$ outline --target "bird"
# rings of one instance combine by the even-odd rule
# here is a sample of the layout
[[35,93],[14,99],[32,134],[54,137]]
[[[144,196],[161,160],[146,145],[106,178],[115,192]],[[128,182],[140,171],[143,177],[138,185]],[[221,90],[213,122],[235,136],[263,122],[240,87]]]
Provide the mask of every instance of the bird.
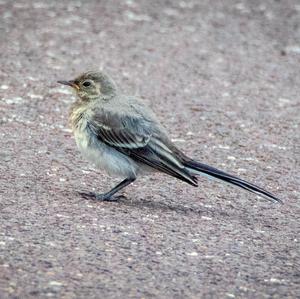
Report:
[[273,202],[282,203],[280,199],[266,190],[241,178],[195,160],[189,157],[180,150],[176,146],[171,140],[167,131],[160,122],[153,111],[139,97],[124,95],[111,77],[103,71],[88,71],[71,80],[57,82],[74,88],[76,95],[76,101],[71,105],[69,120],[76,143],[81,153],[99,169],[104,170],[111,176],[122,177],[122,181],[106,193],[87,193],[94,198],[103,201],[116,201],[121,197],[115,194],[135,181],[139,176],[158,171],[185,182],[194,187],[198,187],[197,176],[203,175],[241,188],[268,199]]

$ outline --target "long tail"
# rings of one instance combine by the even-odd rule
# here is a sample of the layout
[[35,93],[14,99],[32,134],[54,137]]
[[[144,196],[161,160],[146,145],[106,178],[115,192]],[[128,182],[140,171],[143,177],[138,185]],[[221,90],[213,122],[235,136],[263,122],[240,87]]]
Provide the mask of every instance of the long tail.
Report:
[[269,192],[257,186],[239,178],[235,176],[231,175],[212,167],[198,162],[193,160],[189,160],[191,161],[186,161],[184,164],[189,170],[191,172],[194,174],[204,175],[221,180],[233,185],[237,186],[261,196],[265,197],[270,200],[274,202],[282,203],[282,201]]

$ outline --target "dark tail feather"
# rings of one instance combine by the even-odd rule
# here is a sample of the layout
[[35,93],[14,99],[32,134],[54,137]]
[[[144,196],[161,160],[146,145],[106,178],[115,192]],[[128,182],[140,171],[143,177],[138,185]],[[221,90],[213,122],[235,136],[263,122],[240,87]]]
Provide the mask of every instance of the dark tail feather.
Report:
[[207,175],[214,178],[224,181],[233,185],[235,185],[261,196],[263,196],[272,201],[282,203],[282,201],[269,192],[257,186],[239,178],[235,176],[226,173],[210,166],[191,160],[184,163],[185,166],[193,172],[196,173]]

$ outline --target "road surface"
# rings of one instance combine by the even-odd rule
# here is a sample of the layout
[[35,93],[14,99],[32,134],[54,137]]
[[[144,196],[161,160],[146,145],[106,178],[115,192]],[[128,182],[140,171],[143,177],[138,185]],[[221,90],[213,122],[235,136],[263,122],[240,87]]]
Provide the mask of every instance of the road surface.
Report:
[[[282,298],[300,297],[299,231],[299,198],[300,32],[300,6],[297,0],[269,1],[145,1],[18,1],[0,0],[0,63],[0,131],[1,139],[0,182],[0,298]],[[74,98],[70,90],[57,84],[57,80],[71,79],[82,71],[105,68],[126,93],[141,96],[158,114],[177,146],[193,157],[265,187],[283,200],[285,205],[276,205],[239,189],[202,179],[198,189],[160,174],[139,179],[125,190],[126,198],[117,203],[98,202],[84,199],[78,193],[82,191],[106,191],[118,181],[94,169],[79,154],[68,126],[68,109]]]

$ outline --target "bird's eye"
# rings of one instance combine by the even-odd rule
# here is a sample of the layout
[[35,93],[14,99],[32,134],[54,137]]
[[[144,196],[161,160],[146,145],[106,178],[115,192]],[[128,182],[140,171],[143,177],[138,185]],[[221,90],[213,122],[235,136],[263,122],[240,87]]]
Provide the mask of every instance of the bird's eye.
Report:
[[90,81],[85,81],[84,83],[83,81],[83,86],[88,87],[92,84],[91,83]]

